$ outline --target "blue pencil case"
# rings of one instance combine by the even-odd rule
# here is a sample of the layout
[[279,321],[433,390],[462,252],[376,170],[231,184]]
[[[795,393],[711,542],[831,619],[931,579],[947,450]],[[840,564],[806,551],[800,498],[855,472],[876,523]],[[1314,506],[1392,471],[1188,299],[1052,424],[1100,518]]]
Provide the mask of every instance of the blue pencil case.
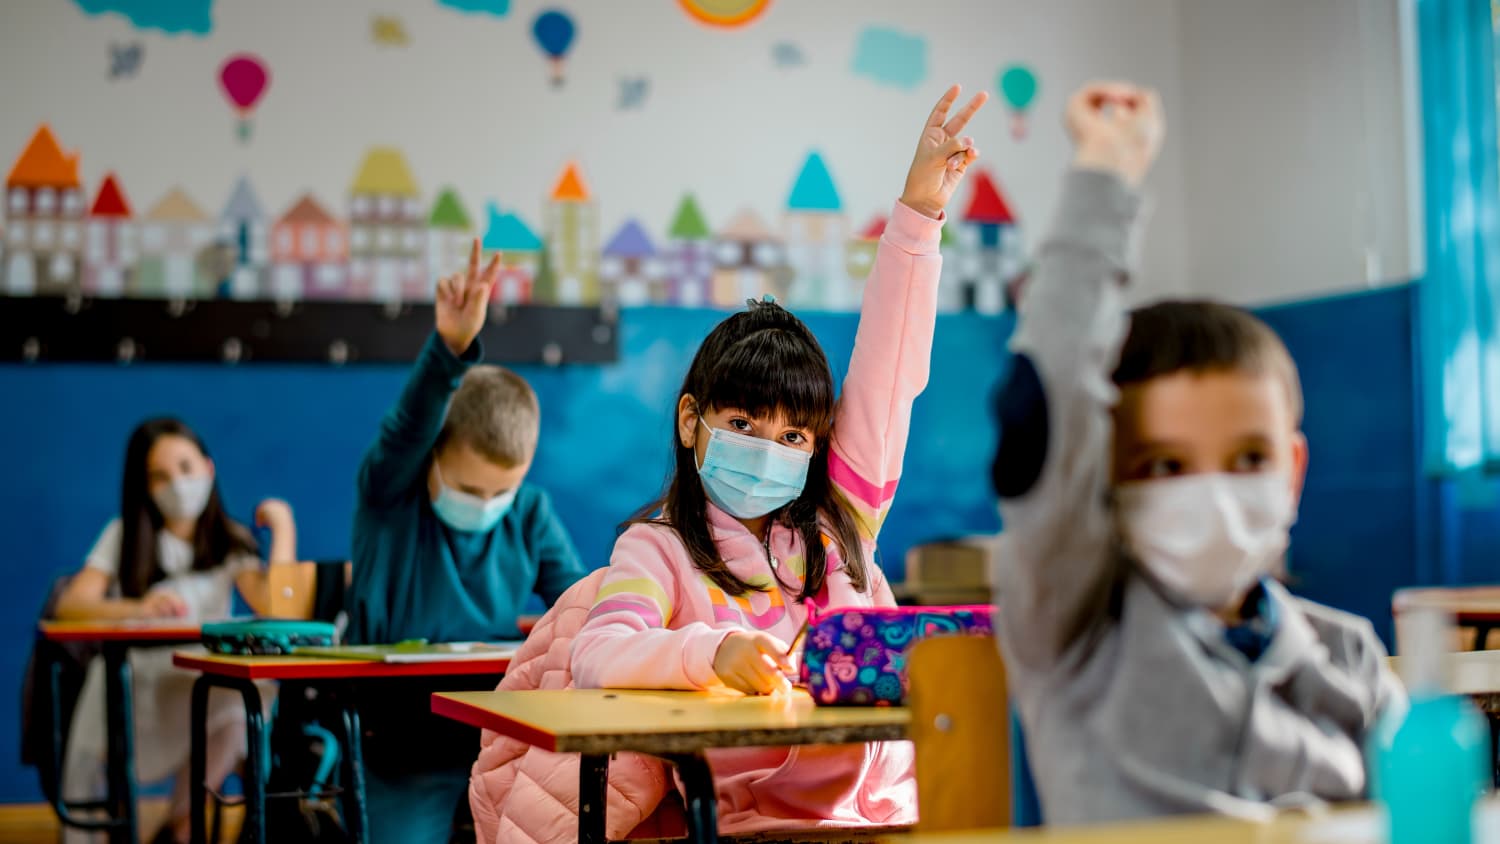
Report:
[[330,647],[336,644],[336,632],[334,624],[328,622],[278,619],[254,619],[213,622],[202,625],[201,632],[203,645],[212,653],[232,655],[289,655],[297,647]]

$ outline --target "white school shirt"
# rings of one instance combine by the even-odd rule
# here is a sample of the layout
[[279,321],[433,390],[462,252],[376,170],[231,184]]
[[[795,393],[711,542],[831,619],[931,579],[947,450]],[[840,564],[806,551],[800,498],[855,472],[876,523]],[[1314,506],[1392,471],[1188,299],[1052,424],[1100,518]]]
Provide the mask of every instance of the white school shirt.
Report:
[[[188,604],[191,618],[202,620],[224,618],[230,614],[232,592],[235,578],[246,569],[258,567],[261,562],[255,554],[242,551],[232,553],[221,565],[202,571],[193,571],[194,550],[191,544],[163,528],[157,533],[157,559],[167,577],[152,586],[149,591],[168,590],[178,595]],[[123,540],[123,524],[119,517],[109,521],[86,558],[86,566],[118,580]]]

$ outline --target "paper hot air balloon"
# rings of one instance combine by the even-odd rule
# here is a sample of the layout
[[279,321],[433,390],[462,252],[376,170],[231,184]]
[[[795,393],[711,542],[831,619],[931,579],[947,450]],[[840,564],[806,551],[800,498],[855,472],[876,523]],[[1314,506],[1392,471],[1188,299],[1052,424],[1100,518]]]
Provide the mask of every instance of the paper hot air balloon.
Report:
[[270,82],[270,71],[264,60],[252,54],[237,54],[227,58],[219,70],[219,82],[226,98],[235,109],[239,117],[238,132],[241,141],[248,141],[251,131],[250,116],[256,105],[266,92]]
[[1014,65],[1002,71],[997,80],[1000,91],[1011,108],[1012,114],[1011,129],[1013,137],[1018,140],[1023,139],[1026,134],[1026,113],[1035,98],[1038,88],[1038,82],[1033,72],[1025,65]]
[[532,27],[533,37],[551,65],[551,78],[554,86],[560,86],[564,83],[563,68],[563,61],[575,38],[576,28],[573,20],[567,13],[556,9],[543,11],[535,20]]

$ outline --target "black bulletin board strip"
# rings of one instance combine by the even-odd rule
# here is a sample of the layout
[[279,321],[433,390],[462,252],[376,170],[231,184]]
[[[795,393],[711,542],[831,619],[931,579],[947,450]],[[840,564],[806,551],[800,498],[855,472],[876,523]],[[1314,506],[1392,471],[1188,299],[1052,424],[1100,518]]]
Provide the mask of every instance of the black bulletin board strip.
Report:
[[[0,296],[0,362],[221,362],[225,363],[294,362],[345,364],[412,361],[433,329],[434,316],[431,304],[386,305],[348,302],[308,302],[286,303],[213,300],[92,299]],[[598,308],[490,305],[489,320],[481,333],[487,361],[509,363],[596,364],[614,361],[618,356],[617,311]]]

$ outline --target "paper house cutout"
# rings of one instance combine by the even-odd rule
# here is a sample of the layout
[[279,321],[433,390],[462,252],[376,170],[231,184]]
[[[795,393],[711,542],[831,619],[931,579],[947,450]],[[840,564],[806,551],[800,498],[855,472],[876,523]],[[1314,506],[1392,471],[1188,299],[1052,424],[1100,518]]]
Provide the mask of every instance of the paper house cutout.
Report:
[[601,293],[604,302],[614,302],[624,306],[637,306],[666,300],[667,294],[661,263],[657,258],[657,250],[639,221],[632,219],[625,222],[604,247],[600,271]]
[[791,273],[790,299],[792,304],[807,307],[831,309],[846,309],[856,304],[847,269],[847,241],[849,236],[847,220],[841,211],[842,204],[830,173],[821,155],[815,152],[807,157],[792,187],[783,226],[787,262]]
[[65,295],[79,291],[82,277],[85,201],[78,174],[79,154],[65,152],[48,125],[40,125],[8,173],[5,186],[6,244],[3,291],[15,295]]
[[544,208],[545,254],[537,275],[534,294],[538,302],[565,305],[592,305],[601,302],[598,274],[599,246],[598,212],[577,164],[569,162],[555,185]]
[[182,189],[174,187],[146,212],[140,223],[140,259],[131,278],[130,288],[134,295],[157,298],[204,298],[214,295],[214,281],[199,271],[198,254],[214,240],[215,223]]
[[989,314],[999,313],[1005,308],[1006,282],[1021,269],[1021,251],[1016,217],[992,173],[986,169],[976,169],[967,176],[972,185],[970,198],[959,217],[958,246],[950,250],[956,253],[951,262],[957,283],[948,286],[956,292],[959,307]]
[[128,275],[132,272],[138,259],[137,228],[131,219],[132,213],[129,202],[113,172],[106,174],[88,212],[82,288],[86,295],[117,297],[125,295]]
[[350,190],[348,286],[346,296],[383,302],[406,301],[431,301],[433,294],[433,281],[427,273],[427,215],[422,203],[418,186],[402,153],[393,147],[373,147],[368,150],[358,168]]
[[248,178],[242,175],[236,182],[220,215],[219,224],[219,243],[227,250],[228,268],[220,282],[221,294],[238,299],[254,299],[265,295],[270,257],[269,243],[270,222]]
[[349,247],[346,229],[310,194],[303,194],[274,224],[271,239],[272,270],[270,295],[277,300],[312,299],[348,299],[347,261]]
[[471,245],[473,233],[473,224],[456,191],[452,187],[441,190],[427,218],[427,254],[428,278],[434,285],[437,279],[465,268]]
[[492,202],[487,208],[489,223],[481,245],[486,255],[498,250],[501,255],[500,275],[491,296],[491,300],[507,304],[522,304],[533,300],[537,277],[545,244],[519,216],[513,213],[503,213]]
[[666,273],[664,295],[664,302],[687,307],[702,307],[710,304],[714,264],[714,244],[709,226],[694,196],[686,193],[680,201],[668,230],[669,241],[663,250]]
[[773,233],[753,210],[745,209],[735,216],[717,235],[714,249],[715,269],[713,277],[711,302],[720,308],[739,308],[746,299],[757,299],[769,293],[783,300],[789,274],[785,259],[785,246],[781,239]]

